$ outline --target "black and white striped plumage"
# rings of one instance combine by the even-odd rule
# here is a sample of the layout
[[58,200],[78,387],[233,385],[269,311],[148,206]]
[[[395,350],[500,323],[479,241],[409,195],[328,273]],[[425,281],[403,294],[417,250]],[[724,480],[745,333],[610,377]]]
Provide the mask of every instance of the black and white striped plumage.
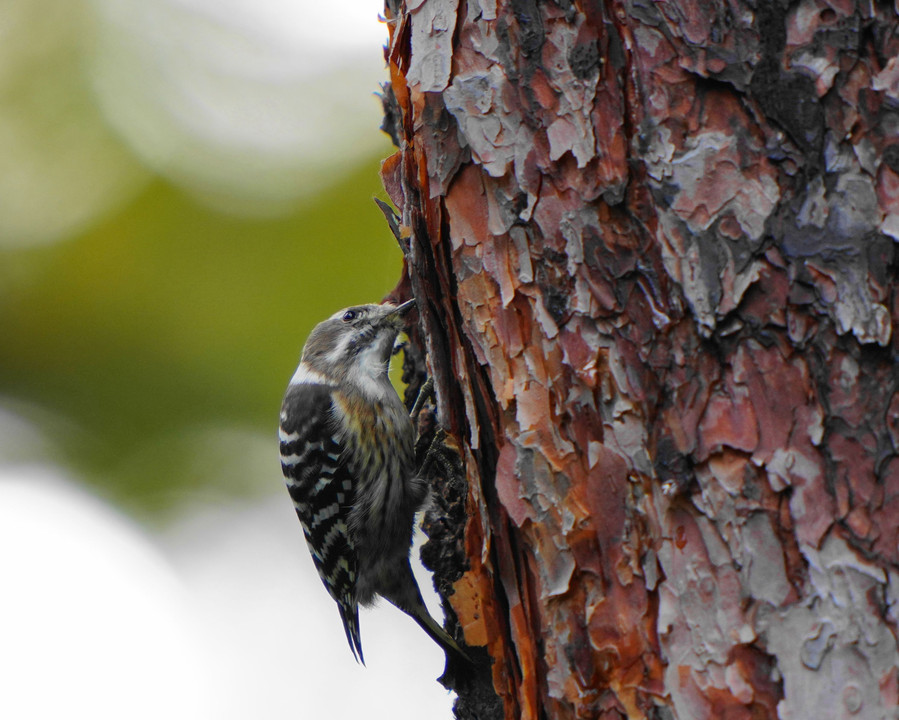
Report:
[[279,434],[282,469],[314,562],[324,584],[339,609],[350,647],[358,661],[363,661],[358,620],[358,604],[367,605],[380,595],[414,618],[424,630],[444,648],[465,655],[428,613],[408,562],[414,518],[428,490],[414,475],[414,427],[387,375],[389,359],[402,322],[402,314],[412,303],[401,305],[365,305],[342,310],[314,328],[305,345],[300,364],[289,385],[281,409]]
[[301,523],[314,564],[326,588],[337,604],[351,649],[357,658],[362,658],[355,588],[357,576],[357,556],[350,542],[347,524],[353,498],[353,482],[346,463],[341,460],[341,447],[331,425],[331,390],[327,385],[306,383],[290,386],[284,400],[279,433],[282,468],[290,495]]

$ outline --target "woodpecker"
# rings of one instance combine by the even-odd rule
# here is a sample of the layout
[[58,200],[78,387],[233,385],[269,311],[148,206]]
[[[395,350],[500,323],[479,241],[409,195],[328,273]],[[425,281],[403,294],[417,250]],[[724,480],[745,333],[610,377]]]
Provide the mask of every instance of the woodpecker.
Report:
[[359,628],[358,605],[369,606],[380,595],[413,618],[446,652],[468,658],[458,645],[428,613],[409,563],[414,517],[427,496],[428,486],[416,476],[414,464],[415,429],[388,377],[388,366],[396,338],[403,325],[403,315],[415,302],[411,300],[400,305],[362,305],[341,310],[316,326],[308,337],[298,367],[289,384],[281,407],[279,435],[282,470],[314,563],[327,591],[336,603],[355,660],[364,664]]

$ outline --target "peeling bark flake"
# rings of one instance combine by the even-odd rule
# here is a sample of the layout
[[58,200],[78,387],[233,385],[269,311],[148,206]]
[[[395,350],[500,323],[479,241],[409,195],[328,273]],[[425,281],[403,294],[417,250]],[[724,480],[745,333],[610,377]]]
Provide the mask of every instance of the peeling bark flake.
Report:
[[407,5],[412,14],[412,24],[411,41],[412,45],[411,64],[406,75],[406,81],[420,92],[439,92],[446,88],[450,76],[452,55],[452,38],[456,23],[458,0],[417,0]]

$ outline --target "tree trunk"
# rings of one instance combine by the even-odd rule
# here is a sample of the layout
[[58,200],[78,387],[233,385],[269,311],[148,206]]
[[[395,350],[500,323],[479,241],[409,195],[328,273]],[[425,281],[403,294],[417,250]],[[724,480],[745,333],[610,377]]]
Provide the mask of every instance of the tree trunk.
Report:
[[[465,569],[449,598],[470,645],[486,646],[505,718],[893,718],[899,697],[899,375],[894,324],[899,318],[894,244],[899,238],[899,24],[888,2],[836,0],[694,0],[672,1],[387,0],[391,83],[385,89],[386,127],[399,146],[381,173],[411,241],[407,267],[438,392],[440,421],[461,447],[467,475]],[[460,688],[459,717],[488,717],[490,710]]]

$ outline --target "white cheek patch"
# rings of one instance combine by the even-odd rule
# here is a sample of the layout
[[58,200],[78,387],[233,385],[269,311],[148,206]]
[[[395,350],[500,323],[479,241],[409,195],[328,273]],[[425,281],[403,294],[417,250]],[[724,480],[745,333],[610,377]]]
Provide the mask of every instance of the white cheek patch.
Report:
[[387,364],[383,359],[383,353],[378,347],[378,342],[359,353],[357,357],[357,362],[352,365],[349,372],[348,380],[361,389],[365,393],[371,397],[382,398],[387,390],[392,388],[387,380]]
[[374,342],[359,353],[359,359],[358,366],[373,377],[382,374],[386,371],[387,364],[383,359],[383,351],[380,346],[384,343],[378,342]]
[[352,339],[353,335],[347,332],[340,340],[330,351],[327,355],[327,364],[332,366],[341,364],[347,353],[349,344]]
[[384,353],[380,346],[383,343],[374,343],[361,352],[359,357],[358,370],[372,379],[378,379],[387,374],[388,362],[384,360]]

